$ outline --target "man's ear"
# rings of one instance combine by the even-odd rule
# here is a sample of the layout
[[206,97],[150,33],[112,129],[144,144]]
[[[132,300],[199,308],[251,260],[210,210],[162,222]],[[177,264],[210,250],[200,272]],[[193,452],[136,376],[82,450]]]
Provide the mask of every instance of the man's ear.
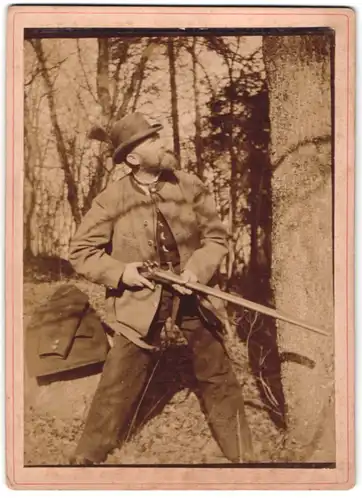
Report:
[[140,164],[140,159],[138,155],[134,153],[129,153],[126,157],[126,163],[131,166],[134,167],[138,167]]

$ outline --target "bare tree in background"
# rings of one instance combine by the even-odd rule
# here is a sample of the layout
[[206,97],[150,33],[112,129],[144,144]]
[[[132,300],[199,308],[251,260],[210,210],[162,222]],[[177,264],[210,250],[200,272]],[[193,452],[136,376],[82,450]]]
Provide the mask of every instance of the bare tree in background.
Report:
[[30,42],[34,50],[38,60],[40,68],[40,72],[44,83],[49,109],[52,126],[56,141],[56,145],[60,160],[61,167],[64,172],[64,177],[67,188],[67,198],[76,224],[79,224],[81,220],[81,214],[77,187],[72,169],[72,165],[70,159],[71,150],[74,143],[74,137],[70,136],[67,141],[63,134],[59,122],[56,104],[54,98],[54,85],[48,69],[41,39],[35,39]]
[[[134,108],[137,104],[137,94],[139,95],[146,65],[154,47],[150,40],[137,39],[130,45],[129,40],[102,38],[97,40],[98,49],[96,71],[96,86],[94,90],[89,82],[90,78],[85,69],[81,51],[78,42],[77,49],[79,64],[83,68],[86,85],[85,90],[100,107],[101,111],[100,123],[109,130],[113,122],[129,111],[132,99]],[[64,180],[67,187],[67,198],[75,224],[79,224],[83,215],[90,207],[93,199],[107,183],[114,167],[107,169],[107,158],[110,154],[107,147],[101,142],[98,147],[98,153],[94,155],[95,167],[89,165],[87,170],[88,186],[80,183],[80,170],[82,163],[82,153],[88,145],[85,140],[81,146],[78,140],[79,132],[62,126],[58,108],[55,99],[56,92],[55,83],[56,76],[55,71],[59,71],[62,62],[50,67],[47,61],[47,56],[40,38],[29,41],[36,55],[39,67],[39,73],[43,81],[53,130],[61,167],[64,173]],[[123,66],[129,59],[133,45],[141,45],[139,60],[135,64],[128,81],[124,82],[124,87],[120,83],[120,77]],[[80,92],[78,98],[80,105],[85,106]]]
[[177,97],[176,76],[175,49],[174,44],[174,40],[170,37],[167,42],[167,50],[169,62],[170,89],[171,91],[171,112],[172,120],[173,136],[174,152],[179,163],[181,158],[180,147],[179,120],[178,113]]
[[200,97],[199,95],[200,93],[198,79],[197,49],[198,38],[195,36],[192,40],[191,50],[190,51],[192,59],[193,88],[194,97],[195,131],[195,153],[196,157],[197,173],[202,180],[204,176],[204,169],[205,167],[203,162],[202,151],[201,123]]

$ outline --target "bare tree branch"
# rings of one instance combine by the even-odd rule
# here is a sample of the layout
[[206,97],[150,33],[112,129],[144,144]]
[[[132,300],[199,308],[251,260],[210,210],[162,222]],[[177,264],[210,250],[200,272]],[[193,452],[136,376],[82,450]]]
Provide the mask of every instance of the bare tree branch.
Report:
[[[41,74],[42,70],[41,68],[38,68],[32,75],[30,79],[26,82],[24,84],[25,88],[26,87],[32,84],[36,77]],[[66,57],[54,65],[50,67],[47,68],[47,71],[50,72],[55,69],[59,69],[64,62],[68,59],[68,56]]]
[[77,187],[71,170],[71,166],[68,159],[66,144],[61,131],[56,110],[56,106],[54,98],[54,90],[52,81],[51,81],[46,63],[46,57],[42,45],[41,39],[36,39],[31,42],[38,59],[42,77],[45,85],[51,121],[55,136],[57,150],[59,155],[67,186],[67,197],[76,224],[80,224],[81,216],[78,201]]
[[119,80],[120,71],[123,65],[127,60],[130,44],[121,40],[120,54],[117,54],[118,60],[115,71],[112,78],[113,84],[113,96],[111,106],[111,115],[113,116],[116,110],[116,106],[120,91]]
[[121,105],[118,110],[116,114],[116,119],[119,120],[125,114],[128,107],[130,101],[134,93],[138,83],[143,78],[146,65],[154,50],[157,45],[150,39],[141,56],[140,60],[135,69],[131,77],[131,81],[126,91]]
[[76,40],[78,58],[82,71],[84,78],[86,86],[86,88],[93,99],[97,104],[98,102],[98,101],[92,89],[87,76],[84,66],[84,62],[82,57],[81,52],[79,41],[79,39]]

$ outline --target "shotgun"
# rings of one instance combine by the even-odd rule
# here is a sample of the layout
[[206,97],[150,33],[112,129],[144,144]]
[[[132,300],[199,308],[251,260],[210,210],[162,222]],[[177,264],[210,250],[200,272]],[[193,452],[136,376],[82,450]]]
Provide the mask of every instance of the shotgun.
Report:
[[162,270],[156,267],[152,267],[146,266],[140,271],[145,278],[156,282],[166,284],[177,284],[185,287],[199,294],[212,296],[235,305],[244,307],[246,308],[274,318],[303,328],[323,336],[331,336],[333,333],[292,317],[285,313],[243,298],[235,294],[226,292],[197,282],[195,283],[186,282],[182,277],[168,270]]

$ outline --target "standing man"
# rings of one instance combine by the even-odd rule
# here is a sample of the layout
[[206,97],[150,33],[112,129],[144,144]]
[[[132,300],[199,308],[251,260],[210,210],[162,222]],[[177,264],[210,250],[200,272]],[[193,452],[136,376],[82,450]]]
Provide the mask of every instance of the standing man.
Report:
[[103,462],[111,450],[117,446],[118,439],[131,420],[155,359],[155,354],[165,322],[172,316],[187,342],[192,356],[195,375],[198,382],[202,401],[214,436],[225,456],[232,462],[252,461],[252,446],[249,428],[245,416],[242,392],[224,348],[217,322],[211,321],[204,304],[186,287],[154,284],[138,272],[145,261],[157,262],[164,269],[171,268],[187,282],[210,283],[227,251],[227,233],[217,214],[212,197],[197,176],[175,170],[170,163],[170,153],[165,149],[159,134],[162,125],[150,125],[141,113],[134,113],[123,118],[114,125],[109,140],[114,148],[114,163],[125,162],[131,169],[131,173],[110,185],[97,196],[73,238],[70,250],[70,261],[76,271],[91,281],[104,285],[106,289],[108,321],[115,333],[115,342],[109,352],[85,425],[83,433],[70,463],[81,465]]

